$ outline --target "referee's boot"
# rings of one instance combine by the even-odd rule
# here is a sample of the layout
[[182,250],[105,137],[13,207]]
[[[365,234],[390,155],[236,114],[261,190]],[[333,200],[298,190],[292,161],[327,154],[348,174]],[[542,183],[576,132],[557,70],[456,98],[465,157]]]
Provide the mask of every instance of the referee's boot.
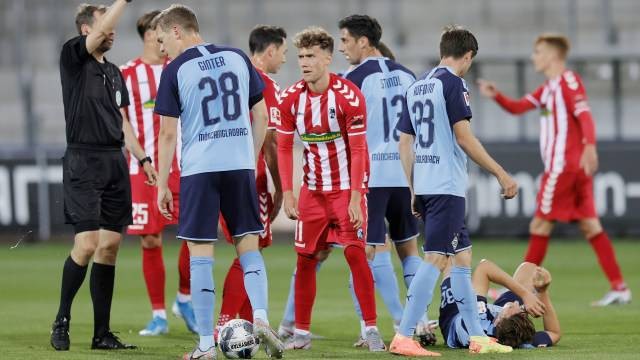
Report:
[[51,345],[55,350],[60,351],[68,351],[70,346],[69,329],[69,320],[64,317],[60,319],[56,319],[52,325],[50,340]]
[[122,343],[122,341],[110,331],[100,337],[93,337],[91,349],[108,350],[134,349],[138,349],[136,345]]

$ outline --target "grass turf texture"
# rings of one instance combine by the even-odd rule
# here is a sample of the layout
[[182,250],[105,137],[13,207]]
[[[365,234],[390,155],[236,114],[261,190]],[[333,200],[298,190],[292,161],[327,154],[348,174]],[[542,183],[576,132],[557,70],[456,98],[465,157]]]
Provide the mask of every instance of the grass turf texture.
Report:
[[[143,337],[136,335],[150,318],[150,310],[141,270],[140,250],[137,239],[129,237],[120,251],[111,321],[112,329],[126,342],[138,344],[139,350],[111,352],[89,350],[93,327],[93,318],[87,277],[77,296],[72,310],[71,335],[71,351],[57,353],[49,346],[49,329],[57,310],[62,264],[70,248],[70,244],[53,244],[23,245],[11,250],[6,242],[0,251],[0,320],[0,358],[5,359],[176,359],[194,346],[196,337],[187,332],[183,322],[169,315],[170,334],[159,337]],[[564,335],[559,346],[547,349],[519,350],[509,355],[481,355],[485,358],[560,359],[638,359],[640,307],[637,300],[632,305],[603,308],[591,308],[588,303],[605,294],[607,283],[588,244],[583,241],[556,240],[552,243],[546,263],[554,278],[550,291],[560,318]],[[318,278],[318,292],[313,319],[312,331],[326,338],[314,341],[311,351],[285,352],[285,359],[331,358],[354,359],[397,358],[387,353],[373,354],[361,349],[353,349],[352,344],[358,335],[359,327],[347,288],[348,272],[341,250],[336,250],[322,268]],[[270,283],[270,318],[274,328],[279,323],[285,303],[294,262],[294,253],[291,245],[277,244],[265,251]],[[527,245],[520,241],[495,241],[477,240],[474,249],[474,264],[484,257],[492,259],[510,272],[515,269]],[[618,257],[629,285],[633,290],[640,291],[640,252],[637,240],[615,242]],[[167,275],[166,299],[169,313],[177,286],[177,241],[166,241],[164,252]],[[232,246],[223,243],[216,249],[215,282],[219,290],[216,304],[219,309],[223,278],[234,255]],[[393,335],[390,316],[378,297],[379,326],[387,345]],[[438,345],[432,349],[441,352],[446,359],[470,358],[466,350],[452,350],[444,348],[442,337],[438,332]],[[440,295],[436,293],[429,311],[429,317],[436,320]],[[266,358],[262,350],[256,357]],[[405,291],[400,278],[402,296]],[[396,269],[400,268],[395,258]]]

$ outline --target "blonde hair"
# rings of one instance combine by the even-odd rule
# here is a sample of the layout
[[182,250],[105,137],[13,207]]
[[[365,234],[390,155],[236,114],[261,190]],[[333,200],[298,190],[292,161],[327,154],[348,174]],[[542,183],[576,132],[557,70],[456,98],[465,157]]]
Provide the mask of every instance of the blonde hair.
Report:
[[565,36],[561,34],[557,33],[543,33],[537,37],[535,41],[535,45],[543,42],[549,45],[557,50],[561,58],[566,58],[570,49],[570,43],[569,39]]
[[323,50],[333,53],[334,42],[333,38],[327,31],[320,27],[312,26],[303,30],[295,35],[294,40],[294,46],[299,49],[304,48],[310,48],[317,45]]
[[185,31],[199,32],[199,26],[197,18],[194,12],[189,7],[179,4],[173,4],[162,12],[152,21],[164,31],[167,31],[171,26],[176,25],[181,26]]

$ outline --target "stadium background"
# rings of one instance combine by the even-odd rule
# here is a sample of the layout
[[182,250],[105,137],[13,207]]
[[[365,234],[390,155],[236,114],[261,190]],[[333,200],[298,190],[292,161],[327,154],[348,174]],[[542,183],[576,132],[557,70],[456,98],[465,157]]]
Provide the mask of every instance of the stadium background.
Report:
[[[493,153],[515,173],[522,187],[520,200],[507,202],[499,200],[495,181],[472,166],[468,221],[479,246],[474,247],[474,263],[488,257],[509,271],[516,268],[526,247],[525,236],[535,194],[535,179],[542,166],[537,152],[538,114],[531,112],[519,121],[501,111],[495,104],[480,97],[472,81],[478,77],[493,79],[510,95],[524,95],[544,80],[533,72],[528,58],[534,37],[543,30],[564,32],[572,39],[571,66],[579,71],[585,81],[598,130],[601,170],[596,178],[596,200],[606,228],[611,231],[621,268],[632,291],[640,288],[640,254],[637,247],[640,230],[640,124],[635,116],[640,108],[640,0],[185,0],[198,14],[205,40],[233,45],[246,50],[249,30],[257,23],[284,25],[290,37],[310,24],[321,25],[337,36],[337,19],[352,13],[366,13],[378,18],[384,27],[383,39],[394,51],[400,62],[420,74],[436,62],[440,28],[449,23],[463,24],[479,36],[480,52],[467,79],[471,87],[474,130]],[[61,263],[68,254],[72,230],[63,224],[60,158],[64,150],[64,124],[58,65],[59,50],[65,40],[75,35],[73,15],[80,0],[0,0],[0,246],[0,359],[40,358],[45,359],[173,359],[193,346],[193,337],[178,320],[170,319],[171,333],[159,339],[134,335],[148,321],[149,307],[141,271],[139,241],[129,236],[119,254],[112,317],[113,329],[126,341],[141,346],[138,351],[123,353],[89,351],[93,323],[88,283],[79,292],[73,308],[72,351],[58,354],[49,347],[49,330],[58,299]],[[555,231],[569,233],[568,239],[554,237],[545,265],[555,275],[551,294],[563,328],[563,339],[557,348],[512,353],[508,358],[535,359],[638,359],[640,305],[636,302],[623,307],[593,309],[588,304],[603,294],[607,285],[590,247],[568,226]],[[348,271],[340,254],[333,254],[320,271],[313,331],[327,338],[314,343],[312,352],[287,353],[286,358],[315,358],[370,359],[370,353],[350,347],[359,329],[347,288]],[[270,316],[276,325],[282,314],[295,261],[290,243],[292,222],[279,217],[277,243],[265,253],[270,282]],[[165,7],[178,0],[135,0],[118,25],[115,46],[106,56],[118,65],[139,54],[140,44],[134,21],[145,11]],[[172,301],[177,282],[175,267],[179,243],[167,236],[163,247],[167,273],[167,301]],[[233,247],[221,246],[216,249],[216,282],[220,287],[233,256]],[[292,45],[287,62],[275,77],[282,87],[300,78]],[[389,314],[379,305],[379,324],[386,342],[393,334]],[[469,359],[465,351],[445,349],[439,333],[437,350],[449,359]],[[343,71],[347,66],[342,55],[335,51],[332,71]],[[429,317],[438,318],[438,306],[430,306]],[[433,304],[439,304],[439,294],[434,294]],[[378,358],[393,358],[388,354],[379,354]]]
[[[471,87],[474,130],[491,151],[518,179],[522,187],[520,200],[505,203],[497,197],[498,183],[473,166],[469,195],[468,220],[470,229],[477,235],[524,235],[534,206],[537,177],[541,169],[537,143],[539,129],[536,111],[518,119],[504,113],[492,102],[480,97],[473,81],[480,77],[495,80],[501,89],[512,96],[525,94],[543,81],[542,76],[534,73],[529,59],[533,38],[542,31],[555,31],[567,34],[572,41],[571,66],[581,74],[586,85],[597,127],[601,165],[595,184],[596,200],[605,224],[614,235],[640,234],[640,169],[633,165],[640,154],[640,126],[636,115],[640,109],[640,21],[640,0],[473,0],[333,0],[315,1],[281,0],[184,0],[198,14],[204,39],[216,43],[229,44],[247,50],[248,33],[256,23],[283,25],[291,39],[296,32],[311,24],[323,26],[338,37],[337,20],[347,14],[366,13],[378,18],[383,26],[383,39],[395,53],[398,60],[419,75],[437,62],[440,29],[448,23],[461,24],[473,31],[479,39],[480,51],[471,72],[466,78]],[[63,225],[60,157],[64,149],[64,125],[58,65],[59,50],[66,39],[76,34],[73,19],[78,0],[1,0],[0,5],[0,217],[1,233],[17,234],[33,231],[34,240],[70,231]],[[115,45],[107,56],[113,63],[122,64],[139,54],[141,42],[135,31],[135,20],[145,11],[168,6],[171,1],[134,1],[118,24]],[[287,62],[275,78],[283,88],[300,77],[291,43]],[[343,71],[348,65],[336,48],[332,71]],[[276,231],[291,231],[294,224],[280,216],[275,225]],[[559,232],[572,232],[571,228],[562,227]]]

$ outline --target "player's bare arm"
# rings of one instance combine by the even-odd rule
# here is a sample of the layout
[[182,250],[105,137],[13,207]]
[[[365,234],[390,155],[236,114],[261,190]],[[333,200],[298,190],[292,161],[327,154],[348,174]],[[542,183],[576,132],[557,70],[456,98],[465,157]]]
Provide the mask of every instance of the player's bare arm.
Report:
[[548,292],[548,288],[551,282],[551,275],[545,268],[538,267],[534,276],[534,287],[537,293],[537,297],[545,306],[546,311],[543,316],[543,323],[544,329],[548,334],[554,345],[558,343],[562,335],[559,319],[551,301],[550,296]]
[[273,221],[277,216],[282,206],[283,200],[282,186],[278,167],[277,150],[277,135],[276,131],[271,129],[272,130],[267,130],[263,146],[263,152],[266,163],[272,178],[274,187],[273,202],[273,208],[270,215],[270,220]]
[[528,289],[519,283],[512,277],[494,263],[484,258],[476,268],[473,274],[472,283],[476,294],[486,296],[490,283],[498,284],[510,290],[520,297],[523,301],[527,312],[533,316],[537,317],[545,314],[546,305],[540,300]]
[[594,175],[598,168],[598,164],[599,164],[596,146],[595,144],[586,144],[580,159],[580,167],[584,170],[585,174],[590,176]]
[[174,117],[161,116],[161,126],[158,138],[158,167],[159,171],[158,176],[158,198],[157,202],[159,210],[164,217],[170,220],[173,218],[173,203],[172,194],[168,186],[168,181],[171,164],[174,157],[177,140],[177,133],[178,119]]
[[113,34],[116,23],[120,18],[128,2],[125,0],[116,0],[103,15],[99,15],[95,17],[95,23],[92,31],[88,33],[86,41],[86,47],[89,54],[94,53],[106,39]]
[[[139,143],[132,128],[125,111],[121,108],[121,112],[123,119],[123,130],[126,150],[139,161],[144,160],[147,156],[142,147]],[[144,161],[142,167],[147,179],[145,183],[151,186],[156,186],[158,174],[150,161]]]
[[502,189],[502,196],[506,199],[514,198],[518,192],[518,185],[514,179],[491,157],[473,133],[469,121],[457,121],[453,127],[457,142],[469,157],[481,167],[496,177]]
[[415,209],[414,198],[415,198],[413,184],[413,166],[415,157],[414,153],[413,146],[415,139],[414,135],[407,134],[403,132],[400,132],[399,146],[399,152],[402,165],[405,176],[407,179],[411,193],[411,209],[414,216],[420,217],[420,213]]
[[260,151],[261,151],[264,141],[267,129],[268,119],[268,115],[266,105],[264,99],[261,99],[258,103],[254,104],[251,110],[252,118],[252,126],[254,149],[254,154],[256,161],[258,160]]

